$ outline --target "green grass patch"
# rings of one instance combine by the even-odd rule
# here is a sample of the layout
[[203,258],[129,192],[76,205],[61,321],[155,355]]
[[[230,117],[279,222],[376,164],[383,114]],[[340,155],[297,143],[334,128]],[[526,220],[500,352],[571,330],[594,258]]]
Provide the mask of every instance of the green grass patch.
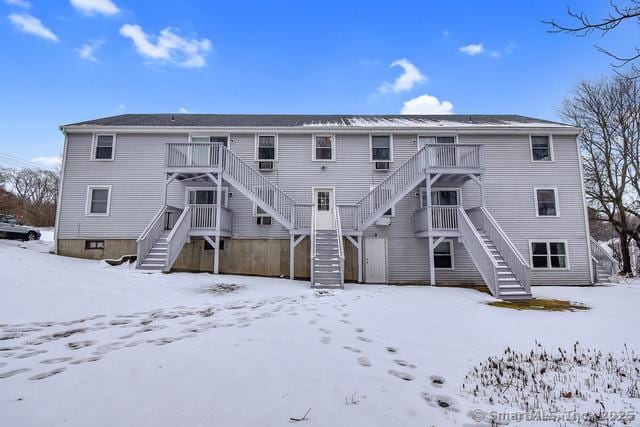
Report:
[[488,302],[487,305],[494,307],[508,308],[518,310],[550,311],[581,311],[588,310],[591,308],[582,304],[564,300],[550,299],[543,299],[533,298],[533,299],[522,301],[496,301]]

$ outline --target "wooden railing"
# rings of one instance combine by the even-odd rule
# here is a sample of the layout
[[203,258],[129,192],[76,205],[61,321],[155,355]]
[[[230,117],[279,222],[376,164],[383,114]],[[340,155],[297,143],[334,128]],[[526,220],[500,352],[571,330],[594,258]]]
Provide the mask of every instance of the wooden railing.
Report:
[[458,226],[464,246],[476,265],[493,296],[498,297],[499,293],[498,274],[497,275],[498,264],[483,241],[476,228],[467,215],[461,206],[458,210]]
[[432,229],[437,230],[458,230],[458,222],[457,211],[459,206],[431,206]]
[[295,224],[293,229],[300,230],[306,230],[311,228],[312,204],[304,204],[298,203],[295,205],[294,220]]
[[167,143],[166,163],[167,167],[219,167],[220,163],[220,151],[218,147],[223,145],[219,143]]
[[215,229],[217,224],[217,205],[213,204],[196,204],[194,205],[190,205],[191,209],[191,228],[198,229]]
[[363,230],[370,226],[374,222],[386,211],[392,207],[396,202],[421,181],[425,179],[426,151],[426,147],[422,147],[420,150],[395,170],[389,174],[386,178],[359,200],[356,203],[356,214],[357,218],[356,229]]
[[340,212],[341,221],[343,229],[351,231],[356,230],[358,226],[357,205],[352,205],[346,204],[344,205],[339,205],[338,208]]
[[[619,264],[617,260],[612,256],[592,237],[590,237],[591,252],[592,256],[601,267],[605,270],[612,275],[616,275],[619,271]],[[597,274],[597,268],[596,270],[596,276]]]
[[191,229],[191,206],[187,206],[177,221],[167,239],[167,244],[166,263],[163,270],[168,272],[171,268],[189,237],[189,232]]
[[337,231],[338,247],[338,252],[340,265],[341,285],[345,284],[344,283],[344,263],[345,261],[344,246],[342,228],[340,212],[340,209],[336,209],[334,219],[334,227]]
[[482,164],[482,145],[478,144],[459,144],[428,144],[428,167],[433,168],[452,168],[479,169]]
[[493,217],[484,207],[475,207],[467,210],[468,216],[477,229],[484,230],[487,235],[491,240],[506,263],[516,277],[527,292],[530,292],[530,266]]
[[137,262],[140,264],[149,253],[153,245],[165,228],[165,214],[168,210],[168,206],[163,206],[156,214],[136,241],[137,245]]

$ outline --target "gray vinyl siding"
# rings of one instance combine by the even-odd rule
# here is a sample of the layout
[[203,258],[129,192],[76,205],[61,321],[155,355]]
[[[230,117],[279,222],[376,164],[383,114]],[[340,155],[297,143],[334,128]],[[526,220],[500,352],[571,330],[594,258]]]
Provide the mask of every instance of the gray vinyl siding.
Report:
[[[538,238],[568,240],[570,270],[535,270],[532,274],[532,284],[587,284],[589,280],[588,240],[584,220],[584,210],[575,137],[554,135],[555,162],[549,163],[531,163],[528,134],[466,135],[459,135],[459,143],[484,143],[484,191],[486,207],[510,237],[525,258],[529,259],[529,240]],[[92,134],[69,133],[68,138],[58,235],[60,239],[89,238],[137,238],[163,204],[165,142],[188,142],[188,134],[117,134],[114,162],[90,161]],[[275,171],[264,173],[268,178],[300,203],[312,203],[312,186],[335,186],[337,204],[354,203],[387,176],[389,172],[375,172],[369,154],[369,134],[335,134],[336,161],[312,161],[312,133],[291,134],[278,135],[278,159]],[[427,238],[415,238],[413,227],[413,213],[419,206],[419,186],[397,204],[390,226],[372,226],[364,232],[365,236],[388,237],[388,280],[395,283],[428,282]],[[252,202],[236,189],[225,183],[230,192],[229,207],[233,212],[233,238],[289,238],[289,231],[275,221],[271,226],[256,226]],[[436,271],[437,282],[480,282],[479,274],[463,245],[455,239],[455,271]],[[109,217],[84,216],[88,185],[112,185],[111,209]],[[558,187],[560,218],[536,218],[533,191],[534,186]],[[231,133],[230,149],[255,168],[255,133]],[[393,138],[394,159],[390,169],[396,168],[415,153],[417,135],[395,134]],[[198,185],[175,181],[167,188],[167,204],[183,208],[185,187]],[[462,205],[467,208],[480,205],[480,188],[472,180],[462,185]]]

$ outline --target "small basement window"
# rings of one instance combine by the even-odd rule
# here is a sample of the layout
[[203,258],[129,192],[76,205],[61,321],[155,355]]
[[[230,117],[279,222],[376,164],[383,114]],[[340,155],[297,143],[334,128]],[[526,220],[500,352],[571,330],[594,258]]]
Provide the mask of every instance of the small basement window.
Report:
[[99,134],[95,136],[94,144],[93,157],[94,160],[114,160],[114,149],[115,135],[99,135]]
[[88,250],[103,250],[104,248],[104,240],[86,240],[85,243],[85,249]]
[[434,265],[435,269],[446,270],[453,270],[454,263],[453,258],[453,248],[452,241],[448,240],[443,240],[434,250]]
[[531,157],[533,162],[553,161],[553,154],[551,138],[549,135],[530,135],[531,153]]
[[536,269],[564,269],[568,268],[567,249],[566,242],[552,241],[536,241],[531,243],[531,265]]

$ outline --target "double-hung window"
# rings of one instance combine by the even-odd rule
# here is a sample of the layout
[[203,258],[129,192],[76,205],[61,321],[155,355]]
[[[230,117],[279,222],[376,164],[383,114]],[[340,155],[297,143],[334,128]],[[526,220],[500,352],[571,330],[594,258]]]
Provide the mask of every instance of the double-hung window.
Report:
[[454,144],[456,141],[456,137],[452,135],[442,136],[429,136],[420,135],[418,138],[418,147],[419,149],[428,144]]
[[541,217],[559,217],[558,196],[557,189],[553,188],[535,188],[534,190],[536,209],[536,216]]
[[111,134],[97,134],[94,138],[92,157],[93,160],[114,160],[115,148],[115,135]]
[[444,240],[434,248],[434,265],[435,269],[450,270],[454,270],[453,249],[453,244],[451,240]]
[[567,244],[563,241],[533,241],[530,243],[531,257],[531,264],[534,269],[564,269],[568,268]]
[[[435,189],[431,191],[431,202],[432,206],[458,206],[460,198],[459,191],[458,189]],[[420,207],[423,208],[427,206],[427,193],[426,188],[421,188],[421,192]]]
[[335,139],[333,135],[314,135],[313,160],[316,161],[331,161],[335,160]]
[[273,161],[277,160],[277,139],[275,135],[258,135],[257,139],[256,156],[256,161]]
[[371,161],[380,162],[389,162],[393,161],[392,139],[390,135],[371,135]]
[[86,215],[104,216],[108,216],[110,210],[111,186],[89,186],[87,190],[87,197],[85,211]]
[[537,162],[548,162],[553,161],[553,147],[552,143],[551,136],[547,135],[531,135],[530,138],[531,153],[531,157],[532,161]]

